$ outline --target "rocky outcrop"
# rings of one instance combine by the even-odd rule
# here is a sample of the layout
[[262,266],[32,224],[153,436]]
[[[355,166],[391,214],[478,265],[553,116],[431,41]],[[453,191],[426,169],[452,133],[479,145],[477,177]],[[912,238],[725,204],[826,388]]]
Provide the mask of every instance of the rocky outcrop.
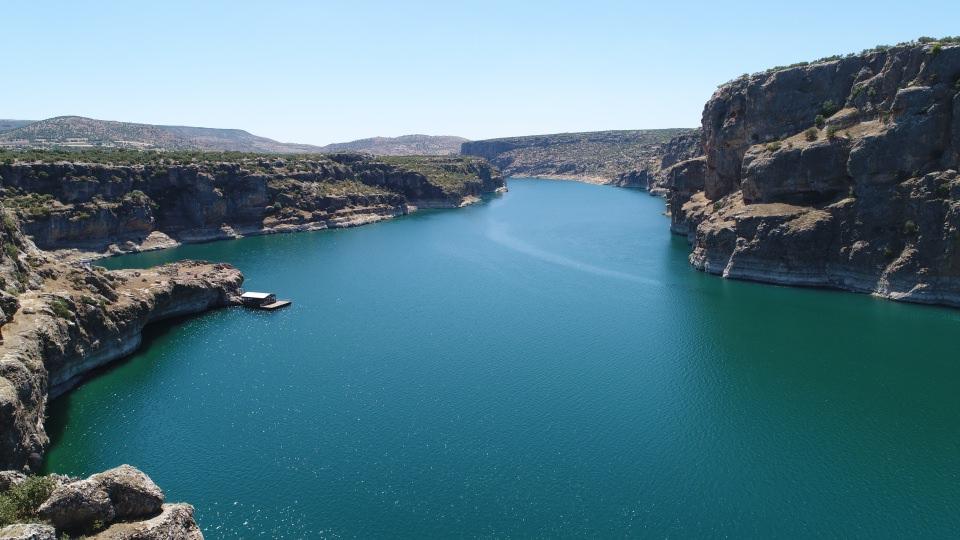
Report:
[[43,250],[75,249],[95,255],[173,246],[180,242],[196,242],[249,235],[353,226],[402,215],[419,207],[457,207],[504,188],[503,178],[487,162],[474,158],[417,156],[376,158],[358,154],[292,157],[268,156],[193,155],[189,160],[177,154],[106,153],[44,154],[44,161],[13,161],[0,166],[0,188],[5,206],[15,209],[24,231]]
[[912,43],[744,77],[721,86],[704,108],[702,125],[704,158],[675,165],[668,181],[672,231],[688,235],[693,245],[690,263],[699,269],[728,277],[788,284],[830,287],[866,292],[895,299],[960,306],[960,123],[960,45],[933,43]]
[[152,518],[140,521],[115,523],[90,538],[94,540],[165,540],[169,539],[184,540],[202,540],[203,536],[194,519],[194,509],[190,504],[164,504],[159,514]]
[[695,158],[703,154],[700,130],[690,130],[670,139],[664,144],[659,146],[654,154],[639,168],[619,174],[611,184],[622,187],[638,187],[656,195],[666,195],[670,168],[678,163]]
[[59,485],[37,511],[40,518],[53,524],[57,529],[71,531],[89,530],[94,523],[106,524],[118,520],[127,520],[156,515],[160,512],[164,501],[164,495],[158,486],[142,472],[128,465],[123,466],[93,475],[86,479]]
[[49,525],[37,523],[28,523],[26,524],[16,524],[10,525],[0,528],[0,539],[11,540],[56,540],[57,537],[55,528]]
[[110,271],[81,264],[66,264],[37,249],[23,237],[8,214],[0,234],[3,252],[0,256],[0,276],[12,301],[0,304],[3,310],[3,323],[0,330],[0,469],[36,468],[48,442],[43,423],[47,400],[66,391],[91,370],[129,354],[139,346],[142,330],[148,324],[162,319],[194,313],[233,303],[243,280],[241,273],[229,265],[187,261],[147,270]]
[[56,477],[52,492],[31,513],[40,523],[22,523],[10,525],[0,529],[0,539],[54,539],[59,534],[83,535],[89,538],[123,540],[180,539],[203,539],[202,535],[194,519],[192,506],[185,504],[164,504],[164,493],[144,472],[128,465],[122,466],[78,480],[65,477]]

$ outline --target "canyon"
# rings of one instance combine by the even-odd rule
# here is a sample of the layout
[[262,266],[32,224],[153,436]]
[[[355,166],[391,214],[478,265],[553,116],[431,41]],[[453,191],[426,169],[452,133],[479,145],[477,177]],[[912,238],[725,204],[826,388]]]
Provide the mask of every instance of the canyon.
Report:
[[[705,105],[700,129],[567,134],[462,142],[462,156],[375,156],[354,153],[262,154],[122,151],[68,152],[0,151],[0,200],[3,206],[0,272],[0,470],[37,471],[50,440],[44,426],[48,401],[68,391],[93,371],[138,349],[147,324],[236,304],[245,276],[229,264],[187,260],[142,270],[107,270],[89,264],[90,259],[208,241],[278,233],[350,227],[406,215],[422,208],[460,208],[506,189],[504,174],[566,179],[641,188],[666,199],[670,231],[687,239],[693,268],[732,279],[848,290],[904,301],[960,307],[960,45],[924,40],[742,76],[720,86]],[[137,516],[177,523],[156,528],[175,527],[198,534],[189,507],[164,508],[153,496],[150,511]],[[96,499],[108,516],[111,487],[101,487],[99,478],[60,482]],[[136,526],[121,524],[116,535],[137,537]],[[144,485],[139,472],[123,471]],[[31,127],[14,125],[7,134]],[[57,532],[76,525],[63,522]]]

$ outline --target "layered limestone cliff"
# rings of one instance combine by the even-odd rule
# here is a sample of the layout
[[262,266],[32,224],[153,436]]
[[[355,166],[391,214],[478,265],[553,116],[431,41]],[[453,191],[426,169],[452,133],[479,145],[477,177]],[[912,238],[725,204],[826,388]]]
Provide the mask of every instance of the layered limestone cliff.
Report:
[[187,261],[145,270],[110,271],[81,264],[67,264],[38,249],[21,234],[10,214],[5,212],[0,235],[0,278],[3,288],[0,297],[0,468],[22,469],[39,467],[48,440],[44,427],[46,401],[72,387],[89,371],[128,354],[138,347],[144,325],[166,318],[190,314],[234,303],[243,279],[239,271],[228,265]]
[[168,247],[181,242],[195,242],[257,234],[345,227],[391,218],[420,208],[455,207],[477,201],[483,194],[505,189],[503,179],[495,169],[481,159],[454,157],[374,157],[360,154],[341,154],[292,157],[233,154],[172,154],[121,152],[106,153],[38,154],[7,152],[0,168],[0,195],[5,206],[15,209],[24,231],[43,250],[75,249],[92,255]]
[[702,125],[704,156],[675,165],[666,171],[672,231],[688,235],[692,245],[691,263],[699,269],[728,277],[796,285],[831,287],[872,293],[895,299],[960,306],[960,123],[960,45],[929,43],[908,44],[744,77],[721,86],[704,108]]

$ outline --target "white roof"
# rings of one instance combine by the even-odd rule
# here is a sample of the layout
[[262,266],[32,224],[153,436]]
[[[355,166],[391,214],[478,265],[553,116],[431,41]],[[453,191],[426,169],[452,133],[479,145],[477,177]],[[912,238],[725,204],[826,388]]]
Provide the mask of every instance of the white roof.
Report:
[[241,295],[241,298],[262,299],[266,299],[274,293],[261,292],[257,292],[249,291],[251,292],[246,292]]

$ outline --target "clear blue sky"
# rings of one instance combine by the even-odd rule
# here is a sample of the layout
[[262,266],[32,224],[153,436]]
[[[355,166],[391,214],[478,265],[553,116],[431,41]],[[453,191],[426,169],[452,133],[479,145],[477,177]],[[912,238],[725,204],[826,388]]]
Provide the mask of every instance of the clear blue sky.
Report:
[[717,85],[742,73],[918,37],[960,34],[960,2],[946,0],[905,2],[813,1],[796,2],[602,1],[367,1],[318,2],[80,1],[8,0],[0,8],[0,56],[3,76],[0,85],[0,118],[36,119],[67,114],[140,122],[240,128],[279,140],[320,144],[371,136],[411,133],[450,134],[479,138],[551,132],[697,126],[702,107]]

